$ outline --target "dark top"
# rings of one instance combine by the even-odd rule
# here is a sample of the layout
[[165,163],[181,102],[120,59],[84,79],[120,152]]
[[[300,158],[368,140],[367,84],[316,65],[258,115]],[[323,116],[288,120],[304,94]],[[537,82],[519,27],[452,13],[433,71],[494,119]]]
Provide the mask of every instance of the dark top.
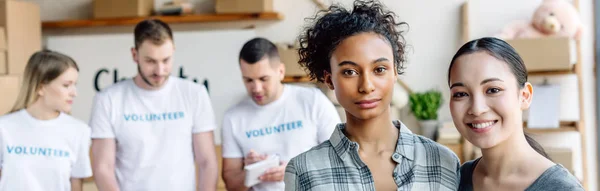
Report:
[[[550,190],[563,191],[585,191],[579,181],[560,164],[557,164],[549,168],[528,187],[525,191],[546,191]],[[460,170],[461,174],[461,178],[459,187],[458,191],[473,191],[472,177],[474,169],[481,158],[479,158],[474,160],[466,162],[461,166]]]

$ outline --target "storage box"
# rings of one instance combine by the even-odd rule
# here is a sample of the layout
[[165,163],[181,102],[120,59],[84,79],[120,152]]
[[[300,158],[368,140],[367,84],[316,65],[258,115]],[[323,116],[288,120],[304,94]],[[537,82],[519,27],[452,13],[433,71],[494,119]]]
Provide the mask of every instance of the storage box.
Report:
[[0,87],[2,87],[2,94],[0,94],[0,115],[3,115],[7,113],[11,110],[15,103],[19,92],[20,84],[20,76],[16,75],[0,75]]
[[151,16],[154,10],[154,0],[94,0],[93,8],[93,12],[94,18],[117,18],[138,17]]
[[528,72],[543,71],[559,71],[572,70],[577,58],[574,42],[568,38],[564,37],[543,37],[545,38],[525,39],[515,39],[505,41],[508,43],[516,50],[523,60]]
[[0,27],[4,27],[6,36],[6,55],[7,69],[6,74],[11,74],[20,75],[23,73],[30,56],[37,51],[41,50],[42,44],[40,9],[39,5],[31,2],[8,0],[0,0]]
[[575,175],[573,161],[573,152],[571,149],[567,148],[546,148],[545,150],[548,155],[552,160],[553,161],[564,166],[571,174]]
[[6,51],[2,50],[0,50],[0,75],[2,75],[7,74],[8,70],[7,63],[6,55]]
[[298,49],[284,44],[277,44],[278,52],[280,56],[281,61],[284,63],[285,67],[285,75],[288,76],[307,76],[307,74],[304,70],[298,63],[299,60]]
[[215,11],[218,13],[254,13],[273,12],[273,0],[216,0],[215,4]]

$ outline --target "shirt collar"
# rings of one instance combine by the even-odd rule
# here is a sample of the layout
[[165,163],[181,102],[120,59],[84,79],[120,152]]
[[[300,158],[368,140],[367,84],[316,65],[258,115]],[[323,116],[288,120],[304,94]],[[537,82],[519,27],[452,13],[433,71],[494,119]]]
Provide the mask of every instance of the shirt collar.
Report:
[[[395,120],[391,122],[400,130],[394,155],[398,154],[403,157],[409,160],[414,160],[414,150],[415,138],[411,131],[399,120]],[[358,147],[357,143],[352,141],[347,138],[343,131],[345,127],[345,123],[339,123],[336,127],[330,138],[330,141],[335,151],[340,158],[343,158],[344,155],[356,147]],[[394,157],[392,158],[397,162],[400,160]]]

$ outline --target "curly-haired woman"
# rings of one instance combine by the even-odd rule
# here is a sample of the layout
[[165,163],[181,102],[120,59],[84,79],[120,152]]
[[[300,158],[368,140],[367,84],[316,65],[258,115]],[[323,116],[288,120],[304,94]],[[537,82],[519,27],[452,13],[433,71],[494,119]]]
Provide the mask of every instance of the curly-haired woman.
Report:
[[285,184],[286,190],[457,190],[459,180],[459,160],[453,152],[429,139],[413,134],[399,121],[392,121],[390,114],[390,106],[394,84],[398,75],[402,74],[405,48],[404,37],[398,27],[407,23],[395,21],[395,13],[386,10],[381,3],[374,1],[355,1],[352,11],[336,5],[331,6],[323,15],[317,15],[315,23],[307,28],[300,38],[300,64],[307,69],[312,78],[324,83],[335,92],[336,97],[344,109],[347,122],[338,125],[329,140],[290,160],[286,169]]

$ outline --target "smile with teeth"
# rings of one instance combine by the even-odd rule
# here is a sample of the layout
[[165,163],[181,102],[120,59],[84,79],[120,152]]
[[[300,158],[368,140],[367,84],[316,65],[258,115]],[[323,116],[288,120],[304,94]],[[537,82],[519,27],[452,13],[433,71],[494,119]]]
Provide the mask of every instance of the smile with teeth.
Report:
[[480,129],[488,127],[493,125],[498,122],[496,121],[498,120],[493,120],[495,121],[491,121],[482,123],[468,123],[468,127],[469,126],[473,128]]

